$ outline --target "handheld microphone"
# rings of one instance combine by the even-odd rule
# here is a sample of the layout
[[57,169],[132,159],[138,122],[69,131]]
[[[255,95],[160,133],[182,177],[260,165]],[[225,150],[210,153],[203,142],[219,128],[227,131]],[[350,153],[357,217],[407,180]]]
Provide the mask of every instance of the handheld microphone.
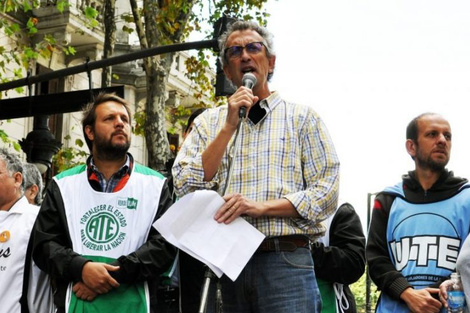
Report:
[[[249,72],[248,72],[244,74],[242,78],[242,84],[243,86],[248,88],[251,89],[256,85],[257,81],[257,79],[255,75]],[[244,118],[246,115],[246,107],[241,107],[239,112],[239,116],[240,118]]]

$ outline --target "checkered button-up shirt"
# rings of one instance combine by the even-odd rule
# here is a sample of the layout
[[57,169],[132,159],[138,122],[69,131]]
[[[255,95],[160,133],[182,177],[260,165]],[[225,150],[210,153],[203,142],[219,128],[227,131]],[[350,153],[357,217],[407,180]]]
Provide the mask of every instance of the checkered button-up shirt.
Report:
[[132,171],[133,165],[133,159],[131,155],[127,154],[126,162],[117,172],[112,175],[108,181],[95,165],[92,156],[88,159],[87,163],[88,179],[93,189],[97,191],[108,193],[116,192],[122,189],[126,184],[129,178]]
[[[339,185],[339,162],[331,139],[323,122],[312,108],[283,101],[278,93],[274,92],[259,104],[267,110],[267,114],[256,124],[247,119],[240,132],[239,146],[237,154],[234,158],[233,171],[227,193],[239,193],[252,200],[261,202],[268,200],[284,198],[290,201],[302,218],[274,217],[244,218],[267,236],[281,236],[297,234],[305,234],[314,237],[322,234],[325,228],[319,223],[333,213],[336,208]],[[227,106],[206,111],[197,118],[192,131],[186,139],[178,154],[172,171],[174,176],[175,190],[179,197],[199,189],[212,189],[222,193],[225,186],[229,163],[228,153],[233,142],[233,138],[227,147],[225,155],[216,174],[211,181],[203,181],[202,153],[214,139],[225,123],[227,112]]]

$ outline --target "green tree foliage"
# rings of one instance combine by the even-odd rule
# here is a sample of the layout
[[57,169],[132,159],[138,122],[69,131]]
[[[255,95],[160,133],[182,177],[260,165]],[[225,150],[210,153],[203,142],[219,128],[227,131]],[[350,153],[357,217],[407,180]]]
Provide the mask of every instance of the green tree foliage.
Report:
[[[35,61],[41,56],[47,59],[51,56],[54,51],[60,51],[66,54],[74,54],[75,50],[73,47],[60,45],[51,34],[46,34],[41,38],[33,42],[31,38],[37,35],[37,25],[39,21],[37,17],[33,15],[33,9],[39,7],[39,0],[2,0],[0,3],[0,32],[9,38],[14,44],[4,46],[0,44],[0,81],[5,82],[21,78],[35,65]],[[61,13],[68,5],[68,0],[57,0],[55,6]],[[18,88],[17,92],[22,92],[23,88]]]
[[367,303],[367,289],[366,287],[367,275],[365,272],[360,279],[355,283],[349,286],[351,290],[354,295],[356,301],[357,311],[359,313],[371,313],[375,311],[375,307],[380,293],[377,289],[376,285],[372,281],[370,288],[370,303]]
[[[142,49],[181,42],[186,40],[191,32],[196,31],[206,33],[208,39],[212,37],[212,24],[224,14],[241,19],[258,19],[263,25],[268,14],[262,9],[267,0],[246,1],[190,0],[145,0],[141,1],[127,0],[131,5],[133,13],[123,16],[124,20],[133,23],[134,27],[126,26],[124,31],[137,33]],[[5,33],[14,44],[0,46],[0,81],[4,82],[21,78],[31,69],[33,69],[39,56],[47,60],[55,53],[75,54],[74,48],[69,46],[61,46],[50,33],[38,38],[37,24],[41,21],[32,13],[40,4],[40,0],[5,0],[0,2],[0,32]],[[141,112],[136,115],[139,120],[136,130],[145,136],[149,153],[150,166],[161,170],[171,154],[166,136],[165,118],[169,117],[173,126],[181,125],[191,112],[185,108],[165,108],[166,92],[166,84],[173,59],[173,55],[164,55],[145,59],[144,64],[147,80],[147,101]],[[195,107],[218,105],[223,102],[215,97],[213,87],[214,83],[206,73],[214,56],[213,51],[201,51],[186,63],[189,77],[193,80],[192,91],[193,95],[198,101]],[[108,16],[107,11],[114,7],[114,1],[104,0],[106,12],[99,12],[94,7],[86,6],[83,10],[85,18],[84,22],[89,28],[102,27],[97,20],[98,15]],[[50,2],[62,13],[69,5],[69,0],[56,0]],[[108,49],[112,56],[114,41]],[[172,126],[168,131],[177,132],[176,128]],[[105,28],[112,28],[113,24],[108,24]],[[17,92],[23,92],[23,88],[18,88]]]
[[[262,9],[267,0],[251,1],[206,1],[170,0],[145,0],[141,2],[130,0],[132,11],[132,18],[124,17],[126,21],[133,23],[135,27],[126,26],[125,31],[130,32],[135,30],[142,49],[182,42],[186,40],[192,31],[200,31],[207,34],[207,37],[212,39],[213,23],[225,14],[238,19],[249,19],[258,18],[264,25],[267,13]],[[158,170],[164,171],[166,163],[172,156],[167,138],[167,130],[164,124],[168,111],[165,106],[166,94],[166,87],[173,59],[173,54],[167,54],[145,59],[143,64],[147,80],[147,95],[145,105],[137,116],[140,120],[137,129],[142,129],[146,139],[148,155],[149,166]],[[192,94],[198,101],[197,106],[211,106],[220,102],[215,97],[213,86],[214,82],[207,75],[210,59],[215,57],[211,51],[199,51],[198,55],[187,60],[188,75],[194,83],[192,87]],[[184,108],[171,108],[170,112],[180,113]],[[187,118],[187,114],[181,114],[181,118]]]
[[[84,159],[88,156],[88,152],[82,149],[85,143],[80,139],[76,139],[73,145],[66,145],[59,150],[57,154],[54,155],[52,161],[55,173],[59,173],[74,166],[79,165],[84,163]],[[70,141],[71,139],[70,135],[66,135],[63,141]]]
[[[4,130],[0,129],[0,141],[9,146],[13,147],[16,151],[20,151],[21,148],[18,142],[11,139],[8,135]],[[0,121],[0,125],[2,125],[4,121]],[[10,122],[9,120],[6,122]]]

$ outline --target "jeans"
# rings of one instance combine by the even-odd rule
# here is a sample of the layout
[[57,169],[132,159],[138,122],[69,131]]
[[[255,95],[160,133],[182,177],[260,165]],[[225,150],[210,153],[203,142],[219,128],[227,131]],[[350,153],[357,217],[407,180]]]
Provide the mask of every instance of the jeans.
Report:
[[[228,277],[222,276],[220,280],[222,293],[223,313],[304,313],[321,312],[321,299],[315,276],[312,256],[310,250],[306,248],[298,248],[292,252],[279,251],[271,252],[256,252],[234,283]],[[214,306],[215,282],[211,282],[211,290],[208,298],[207,313],[216,313]]]

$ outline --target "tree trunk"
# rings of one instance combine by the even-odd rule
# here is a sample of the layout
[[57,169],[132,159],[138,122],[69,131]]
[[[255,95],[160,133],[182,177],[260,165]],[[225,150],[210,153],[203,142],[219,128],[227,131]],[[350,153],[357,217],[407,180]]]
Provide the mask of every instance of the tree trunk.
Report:
[[166,164],[171,156],[167,135],[165,121],[166,123],[165,115],[166,85],[168,78],[168,71],[166,67],[161,65],[161,62],[165,63],[166,56],[164,56],[158,61],[154,60],[150,65],[147,78],[147,96],[146,111],[145,136],[148,153],[148,161],[150,167],[162,172],[166,171]]
[[[105,37],[103,55],[103,59],[113,56],[114,52],[115,40],[116,31],[115,16],[115,0],[105,0],[104,7],[104,19]],[[112,75],[112,67],[105,67],[102,71],[101,87],[107,87],[111,85]]]

